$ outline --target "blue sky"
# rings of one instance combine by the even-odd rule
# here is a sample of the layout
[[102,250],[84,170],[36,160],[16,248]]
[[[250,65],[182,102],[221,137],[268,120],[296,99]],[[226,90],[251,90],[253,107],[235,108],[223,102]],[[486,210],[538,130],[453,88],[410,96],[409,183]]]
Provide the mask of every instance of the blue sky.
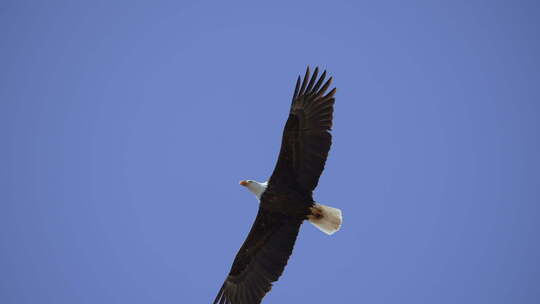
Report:
[[242,179],[266,180],[274,166],[295,79],[309,65],[328,69],[338,87],[334,127],[334,144],[315,196],[319,202],[343,209],[344,223],[342,230],[329,238],[309,224],[303,225],[291,261],[264,303],[539,303],[540,295],[539,241],[540,155],[539,119],[540,81],[539,6],[533,1],[308,1],[257,3],[250,1],[150,1],[144,2],[4,1],[0,2],[0,302],[5,304],[114,303],[208,303],[214,298],[256,215],[257,200],[237,183]]

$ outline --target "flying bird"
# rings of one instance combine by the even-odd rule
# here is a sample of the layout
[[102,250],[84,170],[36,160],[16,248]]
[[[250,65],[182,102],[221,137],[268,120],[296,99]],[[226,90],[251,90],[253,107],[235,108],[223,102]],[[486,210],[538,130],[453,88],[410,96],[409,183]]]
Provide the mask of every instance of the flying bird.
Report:
[[249,304],[260,303],[275,281],[281,276],[291,254],[301,225],[306,219],[329,236],[339,230],[342,222],[341,210],[320,204],[313,199],[312,194],[317,185],[325,164],[332,141],[331,131],[336,88],[326,92],[332,81],[331,76],[325,83],[326,71],[318,78],[318,68],[314,69],[312,77],[308,66],[302,82],[300,75],[297,80],[287,121],[284,128],[281,147],[277,163],[269,180],[265,182],[250,180],[240,181],[240,185],[244,186],[259,199],[259,209],[253,226],[235,258],[230,271],[215,299],[213,304]]

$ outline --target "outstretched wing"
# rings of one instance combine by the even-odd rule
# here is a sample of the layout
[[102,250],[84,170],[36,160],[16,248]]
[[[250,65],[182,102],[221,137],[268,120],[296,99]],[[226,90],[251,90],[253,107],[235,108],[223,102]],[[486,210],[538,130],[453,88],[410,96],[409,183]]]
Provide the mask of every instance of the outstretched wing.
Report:
[[251,304],[260,303],[265,294],[271,289],[272,283],[278,280],[282,273],[292,252],[302,220],[297,218],[292,218],[280,213],[273,213],[259,208],[256,219],[247,238],[237,254],[230,271],[213,304]]
[[318,183],[319,178],[324,168],[328,153],[331,145],[332,137],[330,132],[332,124],[335,88],[325,95],[325,93],[332,81],[331,77],[323,84],[326,74],[326,70],[317,81],[318,67],[314,71],[312,78],[308,67],[304,78],[300,86],[301,77],[298,77],[289,115],[283,133],[281,149],[277,163],[269,183],[273,187],[297,187],[309,193],[314,190]]

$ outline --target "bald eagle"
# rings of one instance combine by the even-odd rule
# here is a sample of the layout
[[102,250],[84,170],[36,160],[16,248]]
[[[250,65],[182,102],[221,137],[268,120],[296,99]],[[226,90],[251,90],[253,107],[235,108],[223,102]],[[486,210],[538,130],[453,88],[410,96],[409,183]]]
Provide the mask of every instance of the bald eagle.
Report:
[[330,235],[339,230],[342,222],[341,210],[323,205],[314,201],[312,194],[317,185],[325,164],[332,140],[331,133],[335,88],[325,94],[332,81],[331,76],[325,83],[326,71],[318,78],[318,67],[314,71],[311,78],[308,66],[302,82],[300,75],[297,80],[287,121],[283,132],[281,148],[277,164],[268,182],[261,182],[246,180],[239,182],[259,199],[259,209],[254,223],[246,239],[235,258],[230,271],[215,299],[213,304],[247,304],[260,303],[265,294],[269,292],[273,283],[280,277],[292,252],[300,227],[304,220],[308,220],[323,232]]

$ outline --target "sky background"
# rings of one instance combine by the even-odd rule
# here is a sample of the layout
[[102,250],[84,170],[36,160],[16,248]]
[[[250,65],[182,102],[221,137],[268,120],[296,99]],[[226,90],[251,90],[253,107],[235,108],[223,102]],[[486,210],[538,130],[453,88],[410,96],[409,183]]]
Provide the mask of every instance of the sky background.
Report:
[[90,1],[0,1],[0,304],[205,303],[212,302],[253,222],[258,206],[253,196],[237,184],[240,179],[266,180],[273,170],[296,77],[309,65],[329,70],[338,89],[334,120],[334,144],[315,196],[318,202],[343,209],[343,229],[329,238],[308,223],[303,225],[292,257],[280,281],[265,298],[265,303],[521,303],[540,303],[540,244],[538,240],[540,204],[540,8],[536,1],[276,1],[261,3],[253,1]]

